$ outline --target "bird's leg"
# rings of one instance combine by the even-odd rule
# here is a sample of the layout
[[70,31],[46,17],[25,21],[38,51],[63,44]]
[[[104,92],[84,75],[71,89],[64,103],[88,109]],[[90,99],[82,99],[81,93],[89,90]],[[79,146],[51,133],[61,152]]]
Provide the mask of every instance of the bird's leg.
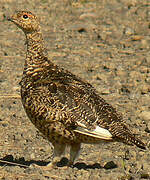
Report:
[[34,165],[37,167],[41,168],[43,170],[50,170],[57,167],[57,161],[58,163],[61,159],[61,155],[64,153],[66,146],[66,144],[63,144],[53,143],[54,148],[53,157],[52,161],[47,165],[46,166],[42,166]]
[[72,166],[75,160],[79,155],[79,153],[81,145],[80,143],[73,143],[75,144],[71,144],[70,151],[70,159],[68,163],[68,166]]
[[66,144],[63,144],[53,143],[54,149],[52,162],[47,165],[47,168],[50,168],[48,169],[53,168],[57,166],[57,161],[58,163],[61,159],[61,155],[64,153],[66,146]]

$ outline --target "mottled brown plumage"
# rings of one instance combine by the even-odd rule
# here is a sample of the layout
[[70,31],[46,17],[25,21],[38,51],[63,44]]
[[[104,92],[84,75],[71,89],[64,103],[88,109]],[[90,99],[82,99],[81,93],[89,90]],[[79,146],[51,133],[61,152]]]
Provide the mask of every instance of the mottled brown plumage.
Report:
[[88,83],[82,80],[68,71],[54,64],[47,58],[47,54],[45,49],[41,31],[40,28],[39,23],[35,15],[30,12],[24,11],[17,11],[9,20],[16,24],[20,28],[22,29],[26,36],[27,52],[21,85],[21,95],[24,108],[30,120],[36,127],[54,146],[54,158],[51,165],[55,164],[65,150],[66,145],[70,145],[70,159],[69,164],[72,165],[80,149],[80,143],[96,143],[114,141],[120,141],[131,145],[135,145],[143,149],[146,149],[144,143],[135,137],[130,131],[124,123],[121,115],[116,112],[116,109],[107,103],[101,98],[96,90]]

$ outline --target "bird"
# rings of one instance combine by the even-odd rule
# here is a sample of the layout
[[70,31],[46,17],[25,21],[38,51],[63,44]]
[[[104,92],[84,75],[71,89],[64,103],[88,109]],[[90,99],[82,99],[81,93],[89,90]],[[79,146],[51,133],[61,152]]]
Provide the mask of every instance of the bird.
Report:
[[134,135],[125,122],[123,116],[111,105],[104,100],[99,94],[99,93],[91,84],[67,70],[51,61],[48,57],[39,21],[36,15],[29,11],[15,11],[12,16],[8,17],[8,21],[12,22],[25,33],[26,41],[26,47],[27,45],[26,55],[22,77],[20,84],[21,88],[21,100],[26,113],[29,119],[48,141],[53,145],[54,149],[52,161],[47,166],[48,169],[56,167],[58,163],[61,159],[61,155],[65,152],[66,147],[70,146],[70,157],[67,164],[69,167],[74,165],[74,162],[79,154],[81,144],[96,144],[112,142],[121,142],[130,145],[135,145],[142,149],[146,149],[146,145],[138,138]]

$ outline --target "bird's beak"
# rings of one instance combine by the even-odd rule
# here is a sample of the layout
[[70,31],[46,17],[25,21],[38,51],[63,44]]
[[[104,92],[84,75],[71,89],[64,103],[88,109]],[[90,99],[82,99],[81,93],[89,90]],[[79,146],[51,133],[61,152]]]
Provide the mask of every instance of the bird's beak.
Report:
[[13,22],[13,19],[11,17],[7,17],[7,20]]

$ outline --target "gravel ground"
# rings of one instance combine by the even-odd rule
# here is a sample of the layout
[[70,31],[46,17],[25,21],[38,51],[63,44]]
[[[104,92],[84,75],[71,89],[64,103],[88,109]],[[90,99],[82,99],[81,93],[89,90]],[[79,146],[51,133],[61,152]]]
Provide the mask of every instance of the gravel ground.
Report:
[[[28,179],[33,180],[58,179],[63,180],[83,180],[87,179],[91,180],[117,180],[125,180],[150,179],[150,79],[150,2],[145,0],[81,0],[77,1],[69,0],[59,0],[55,1],[49,0],[19,0],[1,0],[0,5],[0,106],[0,179],[11,180],[13,179],[20,180]],[[6,21],[6,16],[10,15],[16,10],[29,10],[37,14],[40,20],[50,59],[61,66],[68,69],[75,74],[90,82],[99,92],[101,96],[115,107],[121,112],[132,131],[140,137],[148,146],[148,150],[143,151],[133,146],[132,147],[121,143],[114,143],[94,145],[83,145],[81,153],[73,168],[66,169],[63,167],[49,171],[44,171],[34,165],[46,165],[51,159],[53,147],[44,139],[27,118],[21,103],[19,82],[21,79],[25,55],[24,35],[18,28],[11,23]],[[67,153],[65,157],[69,157]],[[66,158],[62,158],[66,162]]]

